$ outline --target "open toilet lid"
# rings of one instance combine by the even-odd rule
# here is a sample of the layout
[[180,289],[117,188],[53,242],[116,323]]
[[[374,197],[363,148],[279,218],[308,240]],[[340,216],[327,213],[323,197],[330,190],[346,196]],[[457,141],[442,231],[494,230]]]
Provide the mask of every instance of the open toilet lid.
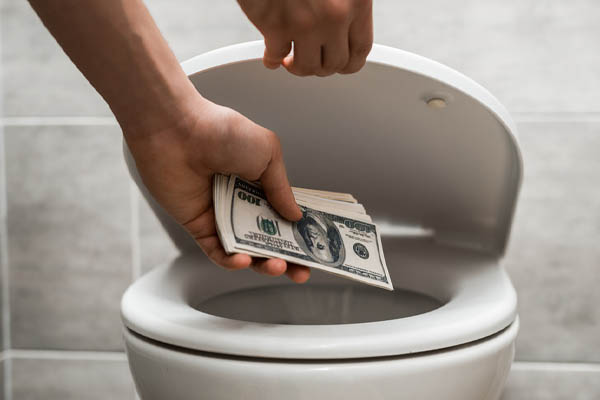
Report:
[[290,180],[296,186],[352,193],[367,207],[374,220],[387,226],[416,225],[435,230],[436,239],[502,256],[506,245],[522,175],[522,163],[516,139],[516,128],[506,109],[485,89],[467,77],[437,62],[397,49],[375,44],[364,68],[356,74],[326,77],[296,77],[283,69],[269,70],[262,65],[263,43],[259,41],[239,44],[212,51],[184,62],[182,66],[200,93],[210,100],[230,107],[277,133],[280,138]]

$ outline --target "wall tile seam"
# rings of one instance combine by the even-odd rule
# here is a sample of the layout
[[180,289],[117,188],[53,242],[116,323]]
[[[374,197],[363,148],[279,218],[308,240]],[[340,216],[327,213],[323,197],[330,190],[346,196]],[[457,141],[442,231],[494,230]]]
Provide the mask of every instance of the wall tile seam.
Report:
[[6,167],[5,156],[6,152],[5,151],[4,126],[0,125],[0,220],[3,224],[6,223],[7,213],[7,191],[6,187],[7,183]]
[[[0,362],[12,360],[44,360],[67,361],[105,361],[109,362],[120,361],[127,361],[126,352],[83,351],[77,350],[7,350],[0,353]],[[562,371],[567,372],[600,373],[600,363],[584,362],[530,361],[514,361],[511,368],[516,371],[558,372]]]
[[[6,400],[12,400],[12,364],[10,358],[4,360],[5,352],[9,350],[11,346],[10,309],[10,294],[8,257],[7,220],[7,178],[6,171],[4,126],[0,124],[0,214],[1,218],[0,225],[0,263],[1,287],[2,307],[0,307],[0,315],[2,334],[2,341],[1,354],[4,365],[2,374],[3,386],[0,390],[2,392],[0,395]],[[4,117],[4,89],[3,84],[4,78],[3,63],[0,63],[0,118]],[[0,29],[0,60],[3,60],[3,49],[1,45],[4,40]],[[3,26],[4,13],[0,13],[0,27]],[[4,9],[4,1],[0,0],[0,9]]]
[[140,208],[139,204],[141,197],[139,190],[133,179],[129,179],[129,186],[130,208],[131,215],[130,228],[131,256],[131,281],[133,282],[139,278],[142,274],[141,258],[140,217]]
[[515,361],[511,367],[516,371],[547,372],[581,372],[586,373],[591,372],[600,374],[600,362],[569,362],[547,361]]
[[510,113],[514,120],[519,123],[525,123],[529,122],[540,123],[544,122],[553,123],[582,122],[600,122],[600,112],[594,112],[512,112]]
[[[5,155],[5,145],[4,126],[0,124],[0,214],[1,218],[0,225],[0,266],[2,298],[2,304],[0,317],[2,321],[2,351],[0,354],[0,362],[5,364],[2,369],[3,386],[1,389],[4,400],[12,400],[12,364],[10,356],[11,339],[10,314],[10,293],[8,255],[8,239],[7,218],[8,214],[7,209],[7,181]],[[0,97],[0,117],[3,111],[2,104],[2,100]],[[0,93],[2,93],[2,83],[0,78]],[[0,77],[2,76],[0,67]]]
[[2,350],[7,350],[11,348],[11,318],[10,295],[10,276],[9,265],[8,242],[7,215],[8,217],[7,204],[7,183],[5,153],[5,139],[4,128],[0,125],[0,256],[1,294],[0,292],[2,303],[0,317],[2,325],[0,329],[2,329]]
[[126,352],[95,351],[71,350],[41,350],[37,349],[33,350],[19,349],[11,349],[3,352],[2,356],[4,360],[43,360],[66,361],[84,361],[105,362],[127,361]]
[[117,126],[118,124],[114,117],[79,116],[34,116],[16,117],[4,117],[0,119],[0,124],[7,127],[47,126]]
[[3,392],[4,398],[6,400],[12,400],[13,396],[12,397],[13,392],[12,387],[12,379],[13,375],[12,370],[12,361],[9,357],[1,361],[5,364],[3,367],[3,388],[0,388]]
[[[0,125],[7,127],[46,126],[118,126],[117,120],[113,117],[79,116],[36,116],[16,117],[5,117],[0,120]],[[556,111],[540,112],[516,111],[510,113],[516,122],[600,122],[600,111],[578,112],[560,112]]]

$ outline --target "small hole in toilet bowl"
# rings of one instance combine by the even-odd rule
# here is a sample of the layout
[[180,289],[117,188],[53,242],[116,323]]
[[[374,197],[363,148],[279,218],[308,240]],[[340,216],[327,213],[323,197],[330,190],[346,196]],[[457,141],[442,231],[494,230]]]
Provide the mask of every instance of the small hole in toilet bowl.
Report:
[[432,98],[427,101],[427,104],[430,108],[435,109],[441,109],[446,107],[447,106],[447,102],[442,98]]

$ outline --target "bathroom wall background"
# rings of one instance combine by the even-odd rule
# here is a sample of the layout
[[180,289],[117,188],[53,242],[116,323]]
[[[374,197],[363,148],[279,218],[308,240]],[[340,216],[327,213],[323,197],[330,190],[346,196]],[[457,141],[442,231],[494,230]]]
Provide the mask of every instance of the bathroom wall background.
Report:
[[[121,157],[120,132],[106,105],[65,56],[24,0],[0,0],[2,122],[0,131],[1,303],[0,368],[6,399],[134,399],[134,391],[120,340],[119,299],[125,288],[148,267],[169,259],[176,253],[128,177]],[[409,2],[375,0],[375,42],[402,48],[445,63],[482,83],[508,107],[519,125],[525,162],[525,179],[506,263],[520,297],[521,331],[517,345],[517,356],[504,399],[600,399],[600,293],[597,289],[600,276],[600,156],[600,54],[598,50],[600,3],[595,0],[484,0],[432,0]],[[233,1],[181,0],[147,0],[147,4],[178,58],[183,60],[207,50],[261,37]]]

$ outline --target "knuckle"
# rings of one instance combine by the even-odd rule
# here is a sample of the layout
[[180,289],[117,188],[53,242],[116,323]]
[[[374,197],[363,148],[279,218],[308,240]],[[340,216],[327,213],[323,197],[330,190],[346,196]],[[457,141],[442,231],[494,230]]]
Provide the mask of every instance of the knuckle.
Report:
[[259,180],[263,173],[266,167],[261,165],[261,166],[254,168],[247,169],[249,170],[243,174],[243,177],[249,179],[247,180],[255,181]]
[[336,66],[335,71],[337,72],[341,72],[345,69],[348,64],[349,59],[345,59],[337,65]]
[[362,65],[358,64],[346,67],[343,72],[345,74],[352,74],[358,72],[362,67]]
[[267,135],[271,149],[273,155],[281,155],[281,144],[280,140],[278,136],[275,132],[268,130]]
[[245,173],[251,180],[255,180],[259,179],[267,168],[276,151],[276,143],[272,135],[268,132],[261,138],[257,138],[259,141],[252,161],[248,163]]
[[358,60],[354,60],[349,63],[344,69],[342,73],[346,74],[350,74],[355,73],[361,70],[364,65],[365,65],[366,61],[365,59],[361,59],[360,61]]
[[347,53],[338,58],[337,57],[334,64],[333,62],[331,66],[333,71],[333,72],[337,72],[341,71],[349,64],[350,60],[349,54]]
[[261,28],[269,35],[276,35],[280,33],[285,30],[285,24],[284,19],[277,15],[271,15],[270,17],[263,20]]
[[297,31],[302,32],[308,32],[312,31],[316,28],[317,22],[315,17],[311,13],[303,12],[297,14],[294,19],[293,23]]
[[372,42],[367,42],[369,43],[365,43],[352,47],[351,50],[352,56],[361,59],[366,59],[366,58],[369,54],[372,48]]
[[265,56],[272,59],[281,59],[288,55],[290,50],[290,46],[286,47],[282,46],[278,47],[271,45],[272,46],[267,46]]
[[345,1],[341,1],[330,1],[326,2],[324,11],[324,15],[327,20],[332,22],[339,23],[343,23],[349,19],[350,10]]
[[264,57],[263,60],[263,64],[266,68],[271,69],[276,69],[278,68],[280,64],[267,57]]

